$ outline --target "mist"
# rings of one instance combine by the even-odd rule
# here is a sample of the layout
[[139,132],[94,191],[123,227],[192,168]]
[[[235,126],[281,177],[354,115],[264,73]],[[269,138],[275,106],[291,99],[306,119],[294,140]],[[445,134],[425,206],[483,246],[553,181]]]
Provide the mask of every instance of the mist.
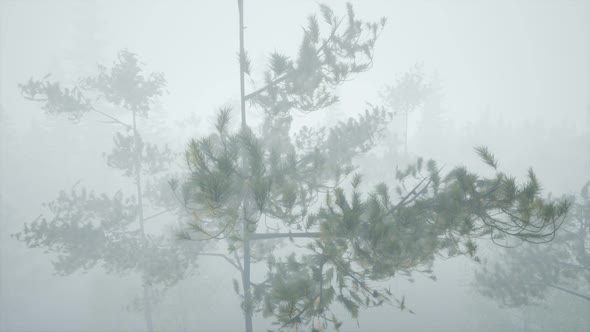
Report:
[[[255,331],[587,331],[590,327],[590,198],[590,3],[586,1],[350,1],[355,15],[341,1],[296,1],[244,0],[242,30],[237,1],[34,1],[0,0],[0,331],[248,331],[248,310]],[[376,201],[393,212],[389,224],[370,209]],[[509,204],[496,195],[513,181],[515,197]],[[363,33],[344,32],[350,17],[372,24],[358,24]],[[346,225],[346,209],[358,205],[361,212]],[[309,16],[313,14],[321,30],[315,44]],[[471,184],[459,188],[463,168]],[[423,237],[401,234],[407,225]],[[369,232],[386,234],[394,222],[389,241]],[[305,60],[310,44],[318,59]],[[240,51],[239,31],[243,31],[244,52]],[[399,224],[405,217],[416,225]],[[329,62],[329,46],[336,62]]]

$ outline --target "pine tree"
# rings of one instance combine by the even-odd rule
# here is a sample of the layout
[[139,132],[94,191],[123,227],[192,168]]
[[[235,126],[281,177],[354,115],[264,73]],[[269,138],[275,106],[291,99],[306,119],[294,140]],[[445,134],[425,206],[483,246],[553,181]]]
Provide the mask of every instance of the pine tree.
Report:
[[[32,248],[40,247],[57,256],[53,263],[56,273],[66,276],[80,270],[89,270],[100,264],[108,273],[118,274],[137,273],[142,277],[143,301],[135,306],[144,310],[147,331],[153,331],[152,306],[156,298],[158,286],[163,290],[184,278],[185,271],[194,263],[194,257],[187,254],[188,248],[169,240],[169,236],[149,233],[144,225],[148,220],[170,211],[163,194],[155,185],[158,174],[169,170],[174,153],[166,146],[162,147],[145,142],[139,132],[138,119],[147,118],[154,100],[162,94],[166,81],[161,73],[144,74],[135,55],[127,51],[122,51],[111,68],[99,67],[99,74],[94,77],[83,78],[72,87],[64,88],[49,75],[40,80],[32,79],[20,86],[23,96],[31,101],[43,102],[43,109],[50,115],[64,115],[77,124],[87,113],[95,113],[124,130],[116,132],[113,138],[114,148],[110,153],[105,155],[108,166],[121,171],[135,187],[133,195],[127,196],[120,190],[113,194],[98,194],[92,190],[74,185],[70,191],[61,190],[56,199],[45,205],[49,213],[24,226],[24,230],[14,236]],[[120,115],[114,116],[101,110],[100,106],[117,110]],[[145,215],[146,207],[163,209],[150,216]]]
[[403,129],[404,157],[408,158],[408,143],[409,121],[409,114],[421,108],[432,94],[435,93],[435,88],[431,83],[427,82],[421,65],[417,64],[413,67],[401,77],[397,79],[396,84],[385,86],[381,94],[382,98],[389,107],[394,111],[394,115],[399,115],[403,122]]
[[[324,331],[330,323],[338,330],[343,322],[330,310],[335,302],[343,305],[354,318],[358,317],[360,309],[388,304],[407,310],[406,302],[380,283],[400,274],[408,275],[416,271],[432,275],[431,265],[437,256],[467,255],[476,258],[476,239],[483,237],[496,239],[508,237],[531,242],[549,242],[568,209],[568,202],[551,202],[541,198],[539,182],[531,169],[526,183],[518,184],[515,178],[500,171],[493,155],[483,146],[475,150],[495,175],[486,178],[459,166],[446,171],[434,161],[418,159],[405,169],[395,171],[398,184],[392,188],[383,182],[366,192],[362,175],[355,173],[354,160],[372,148],[392,116],[384,107],[372,106],[361,115],[328,127],[292,130],[293,114],[317,111],[339,102],[332,88],[371,68],[375,43],[387,20],[368,23],[357,18],[350,3],[344,16],[338,16],[327,6],[320,6],[322,23],[316,16],[309,16],[297,56],[289,57],[276,52],[271,55],[262,87],[247,94],[244,77],[252,74],[244,43],[243,0],[238,0],[239,13],[241,124],[238,130],[232,130],[232,111],[226,108],[219,110],[214,133],[191,141],[185,154],[189,174],[185,181],[170,181],[186,212],[193,219],[179,235],[179,239],[204,241],[214,245],[223,239],[227,250],[208,254],[225,258],[240,274],[242,279],[233,281],[235,291],[241,297],[246,332],[252,332],[255,312],[272,318],[279,329]],[[256,111],[262,112],[264,121],[259,131],[247,125],[247,115]],[[253,264],[267,265],[266,277],[259,281],[252,280],[251,269]],[[281,241],[289,239],[294,248],[290,255],[282,256]]]

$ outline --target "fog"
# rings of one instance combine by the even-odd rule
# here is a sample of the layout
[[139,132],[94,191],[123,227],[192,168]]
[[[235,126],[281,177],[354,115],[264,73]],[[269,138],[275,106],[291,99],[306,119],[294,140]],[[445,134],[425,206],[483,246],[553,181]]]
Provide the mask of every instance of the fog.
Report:
[[[210,250],[204,237],[180,240],[178,233],[188,229],[200,212],[186,212],[179,194],[191,172],[184,154],[191,140],[215,134],[219,108],[229,108],[231,133],[240,130],[240,60],[238,1],[71,1],[0,0],[0,331],[148,331],[145,303],[150,302],[153,331],[244,331],[244,305],[232,286],[232,278],[244,290],[240,273],[223,258],[202,253],[223,253],[242,268],[224,240],[209,240],[219,244]],[[380,181],[389,185],[395,202],[396,171],[417,162],[419,157],[436,160],[446,173],[459,165],[492,180],[496,174],[473,148],[485,146],[498,161],[498,170],[525,184],[531,166],[540,183],[539,197],[549,201],[567,196],[572,203],[563,225],[580,223],[581,249],[571,256],[579,268],[568,275],[564,269],[551,270],[551,285],[523,291],[530,299],[511,307],[508,296],[486,296],[478,273],[495,264],[508,264],[506,257],[530,248],[516,237],[517,248],[507,249],[493,242],[491,235],[473,236],[478,245],[477,258],[464,254],[434,255],[383,280],[369,282],[392,291],[395,299],[405,301],[399,309],[399,302],[368,308],[360,306],[357,319],[337,299],[329,306],[346,331],[583,331],[590,329],[590,227],[588,198],[579,193],[590,179],[590,2],[581,0],[495,1],[371,1],[351,1],[356,18],[370,22],[388,18],[376,41],[370,68],[328,87],[340,100],[308,113],[292,106],[289,139],[305,128],[344,126],[339,148],[343,148],[360,133],[346,130],[347,119],[382,106],[392,117],[380,126],[380,135],[370,136],[371,148],[348,159],[364,177],[360,190],[368,194]],[[93,237],[78,239],[66,229],[46,230],[33,248],[18,236],[34,221],[62,214],[84,225],[73,204],[57,213],[50,208],[61,192],[70,193],[85,189],[111,198],[136,196],[136,182],[144,184],[145,228],[141,211],[142,242],[157,238],[169,249],[150,273],[167,278],[161,285],[154,281],[153,289],[142,284],[151,274],[123,266],[130,258],[112,268],[85,246]],[[114,63],[124,58],[122,51],[135,56],[147,81],[150,73],[162,73],[166,83],[149,103],[148,116],[136,116],[120,103],[109,103],[109,96],[98,96],[95,106],[77,119],[43,109],[43,102],[29,101],[22,87],[31,79],[58,82],[63,88],[81,84],[79,78],[96,76],[103,65],[108,75]],[[288,56],[296,64],[309,14],[323,23],[318,1],[244,0],[244,46],[250,61],[250,74],[245,76],[245,94],[265,86],[272,52]],[[139,134],[144,142],[171,149],[153,177],[126,177],[118,160],[108,162],[118,132]],[[405,73],[416,73],[429,88],[414,108],[396,109],[386,92],[404,79]],[[307,325],[272,324],[278,313],[262,315],[263,308],[253,314],[254,331],[324,329],[320,323],[323,306]],[[553,253],[569,258],[568,243],[531,245],[537,257],[526,262],[549,269]],[[292,239],[269,249],[277,259],[304,252],[313,239]],[[253,100],[245,103],[249,126],[257,136],[267,125],[264,109]],[[252,262],[252,283],[265,281],[267,262]],[[327,207],[330,193],[318,190],[318,200],[308,208],[311,214]],[[256,231],[265,234],[275,220],[260,211]],[[348,13],[345,1],[323,1],[340,18]],[[555,232],[555,241],[571,241],[566,225]],[[98,208],[88,203],[96,223],[110,207]],[[171,257],[178,257],[179,276],[166,270]],[[69,252],[83,252],[67,262],[60,269],[59,257]],[[121,238],[121,250],[105,253],[123,257],[127,243],[135,238]],[[349,198],[353,172],[340,183]],[[320,219],[314,230],[323,242],[325,228]],[[281,128],[268,144],[282,144]],[[112,115],[127,125],[127,131],[101,112]],[[431,263],[435,278],[423,271]],[[403,101],[413,98],[396,90]],[[321,24],[324,38],[331,30]],[[242,239],[235,252],[243,254]],[[181,181],[177,191],[171,178]],[[144,303],[146,291],[154,298]],[[323,305],[321,284],[318,305]],[[332,322],[324,330],[335,330]]]

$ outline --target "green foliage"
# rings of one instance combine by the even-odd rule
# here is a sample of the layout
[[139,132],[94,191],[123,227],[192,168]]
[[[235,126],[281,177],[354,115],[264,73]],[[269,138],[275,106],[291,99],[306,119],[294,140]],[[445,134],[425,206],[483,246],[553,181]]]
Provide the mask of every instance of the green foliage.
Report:
[[[246,318],[256,313],[272,318],[278,329],[321,331],[331,326],[338,330],[343,324],[330,309],[338,303],[355,319],[362,309],[388,304],[408,311],[405,298],[393,293],[381,283],[399,275],[411,277],[416,271],[435,278],[432,266],[435,258],[466,255],[478,261],[476,238],[489,237],[494,241],[550,242],[553,238],[571,204],[566,200],[556,201],[540,198],[541,183],[530,169],[525,183],[519,184],[516,179],[499,171],[495,156],[482,146],[474,150],[496,174],[486,178],[459,166],[444,172],[435,161],[419,158],[404,169],[395,169],[396,186],[380,183],[367,191],[361,174],[355,173],[355,160],[374,147],[393,115],[390,110],[370,104],[362,115],[324,127],[292,130],[293,114],[321,110],[339,101],[332,89],[372,66],[374,45],[387,20],[369,23],[358,19],[349,3],[344,17],[338,17],[328,6],[320,5],[322,20],[309,16],[296,57],[290,57],[276,52],[270,55],[263,86],[242,98],[249,101],[251,109],[261,111],[265,117],[259,132],[243,124],[239,130],[231,130],[231,108],[219,109],[213,134],[190,141],[184,155],[188,171],[184,181],[172,180],[167,182],[191,220],[176,236],[181,240],[225,239],[230,257],[216,252],[208,255],[221,256],[241,273],[242,283],[234,278],[233,289],[240,298]],[[126,131],[115,134],[113,151],[106,156],[107,164],[134,179],[138,195],[125,198],[121,191],[111,196],[81,189],[62,193],[46,206],[53,217],[40,217],[14,236],[32,247],[41,247],[55,255],[55,271],[64,275],[102,265],[108,272],[120,274],[134,272],[141,274],[145,285],[158,284],[165,288],[181,280],[198,255],[188,245],[144,234],[142,198],[142,175],[152,176],[167,169],[172,159],[172,151],[144,142],[137,130],[136,114],[146,116],[156,97],[162,95],[165,83],[162,73],[144,74],[135,55],[123,50],[110,70],[100,66],[98,76],[83,79],[71,89],[44,78],[20,86],[22,94],[29,99],[44,102],[44,109],[51,114],[67,114],[77,122],[85,113],[96,112],[125,127]],[[419,107],[431,90],[418,66],[384,92],[392,111],[409,112]],[[530,296],[541,297],[543,289],[537,283],[580,278],[573,270],[561,269],[556,272],[541,270],[523,296],[516,291],[491,293],[520,304]],[[132,114],[134,123],[128,124],[96,109],[92,104],[99,98]],[[263,282],[251,282],[250,263],[265,263],[268,269]],[[284,258],[277,255],[284,238],[299,248]],[[242,72],[251,75],[251,61],[245,52],[240,52],[239,61]],[[514,275],[496,267],[496,277],[505,285]],[[579,265],[587,264],[584,244],[574,257]],[[517,266],[517,273],[536,271]],[[560,260],[568,251],[561,247]],[[150,188],[160,188],[154,179]],[[588,201],[587,186],[582,196]],[[580,236],[573,230],[567,236]]]
[[497,169],[497,162],[495,159],[493,154],[484,146],[479,146],[474,148],[474,149],[478,155],[479,155],[483,162],[494,169]]
[[[248,220],[255,224],[264,216],[282,221],[287,228],[293,226],[295,230],[302,230],[303,226],[302,221],[307,217],[308,209],[316,203],[318,194],[328,188],[327,181],[337,183],[342,175],[349,174],[353,168],[352,164],[353,158],[373,145],[373,139],[386,123],[387,115],[383,110],[376,109],[371,112],[367,111],[359,120],[352,119],[346,123],[341,123],[330,129],[326,140],[318,139],[327,129],[316,131],[306,127],[297,136],[296,143],[299,147],[286,140],[278,143],[273,135],[264,132],[260,138],[248,129],[235,132],[223,130],[204,138],[192,141],[187,149],[185,158],[190,171],[189,179],[183,188],[189,189],[187,204],[199,221],[216,226],[205,233],[211,235],[231,230],[226,236],[233,235],[239,237],[241,230],[235,227],[243,202],[246,202]],[[218,114],[218,119],[229,119],[223,110]],[[340,146],[344,141],[348,143],[348,147]],[[242,160],[239,151],[244,151]],[[347,132],[355,135],[346,135]]]
[[49,219],[42,217],[25,226],[23,231],[14,235],[19,240],[23,241],[31,248],[41,248],[55,255],[53,263],[56,273],[64,276],[69,275],[79,270],[86,271],[98,264],[108,272],[120,275],[135,271],[149,276],[149,282],[165,285],[171,285],[181,279],[190,262],[188,248],[170,242],[164,237],[153,237],[146,243],[142,243],[139,229],[132,227],[137,218],[137,202],[135,197],[125,197],[121,191],[110,197],[105,194],[97,194],[84,188],[80,189],[74,188],[69,192],[61,191],[56,199],[46,204],[47,209],[53,217]]
[[[61,191],[56,199],[45,205],[48,211],[37,220],[25,225],[24,230],[14,235],[32,248],[42,248],[54,257],[53,263],[56,272],[61,275],[68,275],[77,271],[85,271],[99,265],[109,273],[120,274],[136,273],[141,276],[144,287],[150,288],[148,293],[152,293],[154,287],[161,287],[160,292],[183,279],[188,270],[195,262],[195,256],[189,254],[190,248],[163,235],[146,236],[143,222],[161,214],[145,217],[142,199],[148,198],[155,202],[152,206],[169,205],[171,199],[164,200],[163,190],[169,192],[169,188],[160,186],[161,179],[154,176],[169,169],[174,153],[166,146],[162,147],[144,142],[137,129],[136,114],[146,116],[156,98],[162,94],[165,83],[162,73],[144,74],[135,55],[127,51],[122,51],[111,68],[100,67],[97,77],[84,78],[72,88],[61,88],[60,84],[48,81],[49,75],[40,80],[30,79],[28,83],[19,86],[23,95],[28,99],[43,102],[43,108],[50,114],[66,114],[77,123],[85,113],[94,112],[109,119],[110,123],[124,126],[125,131],[116,133],[113,139],[114,147],[111,153],[104,155],[108,166],[122,171],[125,176],[131,178],[137,189],[135,195],[126,197],[120,190],[112,197],[106,194],[96,194],[91,190],[74,188],[69,192]],[[123,109],[132,115],[133,121],[128,124],[96,108],[94,104],[102,105],[99,101],[105,101],[119,110]],[[152,296],[143,300],[149,302],[153,300]],[[142,175],[148,175],[148,179],[142,179]]]
[[[435,193],[430,175],[416,175],[416,183],[411,190],[404,191],[397,202],[391,202],[386,184],[381,184],[363,200],[358,201],[359,193],[353,190],[350,198],[346,198],[342,190],[337,188],[335,192],[337,198],[335,203],[328,202],[316,215],[322,228],[323,249],[321,253],[336,260],[351,259],[363,270],[355,278],[377,280],[387,279],[397,273],[409,274],[418,268],[428,270],[437,255],[447,252],[447,257],[463,254],[475,256],[476,246],[472,239],[486,235],[496,239],[500,234],[513,236],[525,241],[537,242],[552,239],[553,229],[567,210],[567,204],[546,202],[537,197],[519,202],[501,202],[495,194],[503,182],[504,174],[498,173],[496,178],[482,179],[462,168],[455,168],[446,175]],[[528,195],[523,189],[515,196]],[[534,220],[531,215],[538,216]]]
[[162,73],[154,73],[147,75],[142,75],[142,70],[136,55],[128,51],[124,50],[118,54],[118,61],[109,69],[100,65],[98,76],[82,80],[86,89],[98,91],[106,100],[114,105],[120,106],[126,109],[137,111],[146,116],[148,111],[153,103],[155,98],[162,95],[164,86],[166,82]]
[[243,68],[245,74],[250,75],[250,71],[251,61],[249,57],[246,52],[244,52],[243,57],[239,57],[241,68]]
[[159,73],[154,73],[144,76],[140,67],[136,55],[124,50],[119,53],[117,62],[109,69],[103,66],[99,66],[99,76],[83,78],[71,88],[62,88],[59,82],[49,81],[50,73],[41,80],[31,79],[25,84],[19,84],[22,95],[29,100],[44,102],[43,109],[52,114],[68,114],[71,120],[79,121],[84,114],[90,111],[98,111],[93,107],[91,98],[85,94],[90,93],[98,93],[111,104],[135,111],[146,116],[156,97],[162,95],[165,82],[163,74]]
[[[358,318],[361,309],[386,304],[407,310],[406,301],[379,284],[400,274],[409,277],[416,271],[434,277],[431,267],[436,257],[466,255],[478,260],[476,238],[489,237],[496,241],[506,238],[532,242],[550,241],[569,207],[568,202],[550,202],[539,197],[540,186],[532,170],[526,183],[518,185],[515,179],[497,170],[497,162],[485,147],[475,148],[482,160],[497,172],[487,179],[458,166],[444,173],[435,161],[419,159],[405,169],[395,171],[398,184],[393,192],[386,183],[377,184],[372,191],[363,192],[362,175],[355,174],[347,181],[355,169],[354,160],[371,149],[391,119],[391,113],[382,107],[370,105],[364,114],[330,126],[317,128],[303,127],[297,132],[292,132],[293,113],[320,110],[338,101],[330,89],[368,69],[372,64],[374,44],[386,21],[371,23],[358,20],[349,4],[346,17],[338,18],[330,8],[321,5],[323,24],[313,15],[308,20],[297,56],[293,58],[274,52],[270,57],[263,87],[245,96],[251,103],[251,110],[261,110],[265,117],[259,132],[244,126],[236,131],[229,130],[229,110],[221,109],[217,117],[216,133],[190,142],[185,157],[189,174],[182,184],[174,180],[171,184],[194,219],[179,236],[184,239],[225,239],[235,259],[232,263],[243,276],[240,295],[245,316],[258,312],[265,317],[272,317],[278,329],[302,330],[325,330],[330,322],[336,330],[342,325],[330,309],[337,302],[354,318]],[[251,282],[249,273],[240,264],[242,258],[246,262],[264,262],[269,269],[262,283]],[[428,92],[420,73],[414,71],[405,76],[399,87]],[[298,249],[286,257],[276,257],[280,239],[289,239]],[[417,108],[418,99],[394,107]],[[322,35],[323,25],[327,24],[328,35]]]
[[[541,246],[536,246],[524,244],[515,248],[508,248],[498,257],[486,262],[476,274],[476,280],[475,285],[479,292],[488,297],[495,299],[504,306],[511,307],[547,303],[547,295],[550,290],[590,301],[590,254],[587,244],[590,240],[590,202],[587,192],[590,182],[583,186],[579,196],[566,198],[573,204],[573,210],[555,235],[555,240]],[[539,186],[536,180],[533,176],[523,190],[532,192]],[[547,209],[541,213],[552,213],[551,209]]]
[[[331,93],[330,89],[351,78],[351,76],[369,69],[372,65],[374,45],[385,24],[385,18],[378,22],[367,22],[356,19],[352,8],[349,4],[346,17],[338,17],[326,6],[321,6],[324,24],[320,24],[315,16],[310,16],[299,49],[298,57],[291,61],[288,57],[275,52],[271,55],[269,69],[265,74],[266,87],[246,96],[247,99],[275,116],[284,115],[291,109],[297,109],[303,112],[309,112],[324,108],[338,101],[337,97]],[[327,33],[323,34],[322,25],[326,25]]]
[[59,83],[49,81],[50,73],[41,80],[36,80],[32,78],[25,84],[20,84],[19,87],[23,96],[28,99],[34,101],[41,101],[45,102],[43,109],[49,114],[68,114],[70,120],[75,121],[79,121],[83,115],[91,110],[91,106],[82,93],[82,90],[78,87],[62,89]]
[[394,85],[386,86],[381,93],[381,96],[388,106],[396,112],[403,112],[401,113],[411,112],[417,109],[423,105],[426,96],[430,95],[433,91],[431,84],[426,82],[424,73],[421,65],[416,65],[398,79]]
[[161,148],[154,144],[144,143],[140,136],[132,133],[123,133],[117,132],[113,138],[114,147],[110,154],[103,154],[106,158],[107,164],[109,167],[122,170],[127,177],[135,177],[140,170],[145,175],[154,175],[168,169],[173,159],[173,153],[167,145]]

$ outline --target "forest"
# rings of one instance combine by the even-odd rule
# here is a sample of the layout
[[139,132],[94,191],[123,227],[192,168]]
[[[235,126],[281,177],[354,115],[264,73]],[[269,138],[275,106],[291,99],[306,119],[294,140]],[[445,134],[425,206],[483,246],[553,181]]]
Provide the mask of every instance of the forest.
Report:
[[514,2],[310,1],[246,1],[200,2],[178,1],[121,2],[92,0],[47,2],[0,0],[0,331],[586,331],[590,326],[590,10],[588,2],[518,1]]

